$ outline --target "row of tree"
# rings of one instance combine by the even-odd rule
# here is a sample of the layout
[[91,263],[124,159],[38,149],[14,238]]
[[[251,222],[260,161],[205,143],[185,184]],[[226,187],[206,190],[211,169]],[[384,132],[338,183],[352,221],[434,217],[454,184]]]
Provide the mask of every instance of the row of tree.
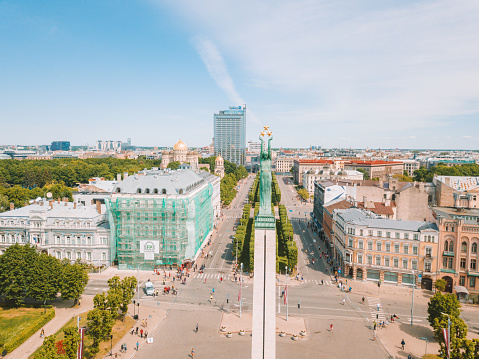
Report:
[[158,167],[162,161],[158,160],[148,160],[143,157],[135,159],[102,158],[84,159],[63,159],[41,160],[0,160],[0,186],[7,187],[17,185],[27,188],[42,187],[53,182],[59,183],[63,182],[67,187],[72,187],[79,183],[87,183],[89,178],[94,177],[103,177],[109,180],[113,180],[117,174],[127,172],[132,173],[137,172],[145,168]]
[[276,207],[281,201],[281,193],[277,180],[276,176],[272,171],[272,205],[273,203]]
[[276,222],[277,248],[278,246],[277,255],[278,255],[277,262],[277,271],[279,272],[283,270],[286,265],[291,269],[297,267],[298,255],[298,249],[294,240],[294,234],[292,225],[287,214],[287,210],[284,205],[280,204],[278,208],[279,208],[279,218]]
[[84,265],[78,262],[71,264],[69,260],[65,259],[61,261],[58,259],[45,253],[38,252],[35,247],[28,244],[24,245],[15,244],[6,249],[5,253],[0,256],[0,294],[2,294],[10,305],[17,306],[23,303],[27,298],[46,303],[46,301],[55,299],[60,294],[63,300],[73,299],[77,300],[85,290],[88,280],[88,276]]
[[414,171],[414,180],[422,182],[432,182],[435,174],[445,176],[470,176],[474,177],[479,176],[479,164],[469,164],[457,165],[449,167],[442,163],[438,163],[438,164],[427,169],[422,165],[418,170]]
[[52,335],[45,338],[43,344],[40,348],[34,355],[34,359],[76,359],[77,357],[78,346],[81,338],[77,328],[78,327],[72,326],[63,329],[63,340],[57,344],[56,340],[56,336]]
[[37,187],[30,189],[17,185],[10,187],[0,187],[0,212],[8,210],[10,206],[10,202],[14,204],[15,208],[23,207],[26,203],[39,197],[46,198],[47,193],[51,193],[53,199],[67,197],[69,201],[73,201],[72,193],[72,189],[66,186],[63,182],[59,183],[52,182],[42,187]]

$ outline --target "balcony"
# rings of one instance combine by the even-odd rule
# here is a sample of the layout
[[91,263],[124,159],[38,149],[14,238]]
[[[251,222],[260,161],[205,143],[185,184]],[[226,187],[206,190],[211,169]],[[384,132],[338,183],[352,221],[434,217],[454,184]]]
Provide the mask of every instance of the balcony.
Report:
[[447,256],[454,257],[454,252],[450,251],[444,251],[443,254],[443,256]]

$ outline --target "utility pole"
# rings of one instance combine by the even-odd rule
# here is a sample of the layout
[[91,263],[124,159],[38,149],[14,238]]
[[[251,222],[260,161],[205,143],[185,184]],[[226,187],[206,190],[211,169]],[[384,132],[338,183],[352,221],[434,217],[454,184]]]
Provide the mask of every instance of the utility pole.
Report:
[[285,267],[286,271],[285,273],[286,277],[286,284],[285,297],[286,313],[286,321],[288,321],[288,296],[287,291],[288,275],[288,268],[287,266]]
[[243,263],[241,263],[240,286],[240,294],[241,292],[240,301],[240,309],[239,316],[241,319],[242,307],[242,298],[243,300],[242,286],[243,276],[242,278],[243,272]]

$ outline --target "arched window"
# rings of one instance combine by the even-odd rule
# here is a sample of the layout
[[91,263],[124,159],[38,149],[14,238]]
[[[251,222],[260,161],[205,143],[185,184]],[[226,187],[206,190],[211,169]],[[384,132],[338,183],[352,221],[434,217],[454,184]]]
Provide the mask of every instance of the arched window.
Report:
[[154,194],[158,194],[158,190],[156,187],[154,190]]
[[146,194],[149,194],[150,193],[150,189],[148,187],[145,191]]
[[166,194],[166,189],[163,188],[161,193],[164,194]]
[[360,236],[363,236],[363,231],[364,230],[360,229]]
[[141,188],[138,188],[137,191],[138,194],[141,194],[142,193]]
[[473,253],[477,253],[477,243],[473,243],[471,247],[472,254]]
[[447,239],[444,244],[444,251],[448,251],[449,247],[449,242]]
[[467,244],[466,242],[462,242],[461,247],[461,252],[467,252]]
[[454,252],[454,247],[453,242],[451,239],[449,246],[449,250],[450,252]]
[[118,187],[116,190],[117,193],[120,193],[121,191],[120,187],[119,189]]
[[179,194],[183,194],[183,189],[179,189]]

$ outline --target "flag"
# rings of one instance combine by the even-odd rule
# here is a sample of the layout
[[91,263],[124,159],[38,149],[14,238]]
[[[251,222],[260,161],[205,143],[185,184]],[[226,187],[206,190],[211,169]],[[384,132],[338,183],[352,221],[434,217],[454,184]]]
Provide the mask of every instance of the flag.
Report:
[[240,287],[238,297],[238,301],[241,301],[241,293],[242,295],[241,290],[242,286],[240,284]]
[[288,304],[287,303],[287,283],[285,286],[284,294],[283,298],[284,296],[284,305]]
[[82,359],[83,357],[83,343],[85,331],[85,328],[80,328],[79,330],[80,338],[79,345],[77,353],[77,359]]
[[448,358],[450,355],[450,350],[449,345],[450,347],[449,333],[447,328],[442,328],[442,330],[445,342],[446,348],[446,352]]

